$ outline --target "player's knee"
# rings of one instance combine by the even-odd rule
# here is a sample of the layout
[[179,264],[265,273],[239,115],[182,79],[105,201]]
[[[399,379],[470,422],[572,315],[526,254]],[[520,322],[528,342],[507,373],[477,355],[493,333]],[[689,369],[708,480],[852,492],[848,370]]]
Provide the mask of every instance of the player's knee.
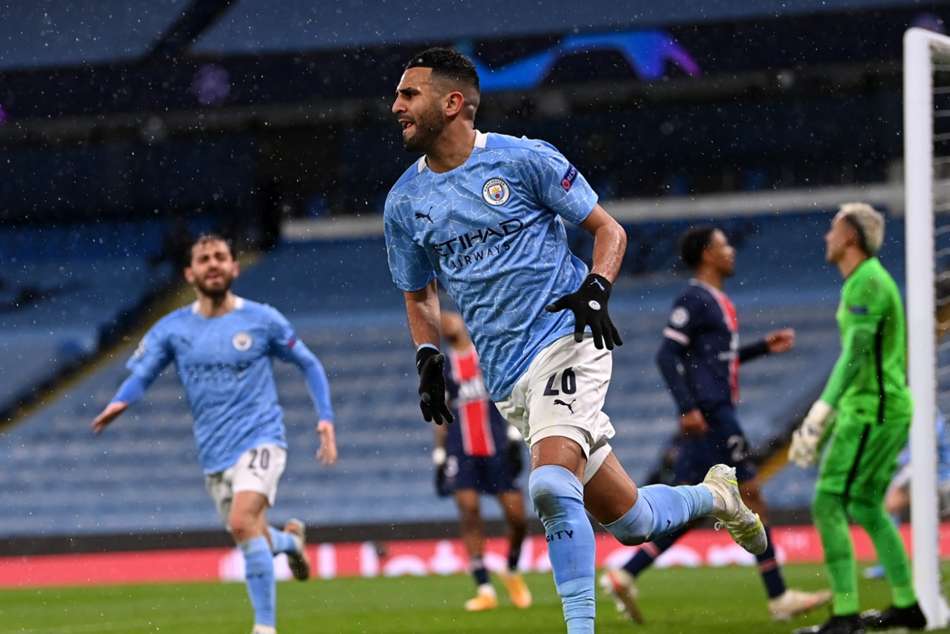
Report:
[[579,500],[584,499],[580,483],[574,475],[564,467],[553,465],[544,465],[533,470],[529,479],[529,494],[542,521],[562,515],[564,511],[561,498],[575,498]]
[[480,520],[480,515],[478,507],[471,506],[467,507],[459,507],[459,514],[460,522],[464,525],[469,526],[477,524]]
[[257,530],[257,524],[252,516],[245,514],[232,514],[228,519],[228,529],[237,543],[242,543],[256,536]]
[[879,527],[888,523],[889,521],[881,504],[873,504],[859,501],[855,501],[850,504],[848,508],[849,513],[857,523],[867,530],[872,531]]

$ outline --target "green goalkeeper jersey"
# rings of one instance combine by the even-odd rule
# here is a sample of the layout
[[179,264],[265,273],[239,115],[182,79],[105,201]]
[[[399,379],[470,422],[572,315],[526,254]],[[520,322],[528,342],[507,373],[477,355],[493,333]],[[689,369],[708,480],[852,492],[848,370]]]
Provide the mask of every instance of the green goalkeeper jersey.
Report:
[[872,257],[860,264],[845,281],[836,317],[840,332],[842,350],[820,399],[837,410],[861,418],[870,417],[873,421],[882,422],[893,420],[906,423],[911,418],[912,404],[906,376],[907,334],[902,300],[896,283],[877,258]]

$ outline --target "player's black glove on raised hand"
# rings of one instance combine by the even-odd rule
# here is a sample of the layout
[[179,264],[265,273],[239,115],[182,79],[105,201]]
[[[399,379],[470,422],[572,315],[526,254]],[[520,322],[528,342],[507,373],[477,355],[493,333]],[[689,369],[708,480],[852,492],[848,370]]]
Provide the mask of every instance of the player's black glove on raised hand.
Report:
[[424,419],[428,422],[434,421],[436,424],[451,423],[454,419],[446,404],[445,396],[446,390],[444,371],[445,358],[438,350],[432,347],[426,346],[419,349],[416,356],[416,365],[420,379],[418,392],[420,396],[420,407]]
[[606,347],[610,351],[616,346],[622,345],[622,341],[608,314],[608,302],[612,286],[606,278],[596,274],[589,274],[578,290],[562,297],[545,308],[549,313],[568,309],[573,312],[575,319],[575,342],[581,342],[585,328],[589,326],[593,335],[595,348],[600,349]]

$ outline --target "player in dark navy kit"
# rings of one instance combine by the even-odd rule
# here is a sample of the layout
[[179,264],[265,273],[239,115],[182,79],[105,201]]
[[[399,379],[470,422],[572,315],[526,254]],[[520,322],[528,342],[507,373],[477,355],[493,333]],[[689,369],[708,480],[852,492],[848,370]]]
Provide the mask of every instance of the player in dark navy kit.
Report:
[[516,480],[523,467],[523,441],[519,432],[507,423],[492,403],[485,387],[476,350],[460,316],[452,312],[441,312],[442,334],[449,345],[446,384],[450,405],[456,416],[456,424],[435,427],[435,446],[433,460],[437,468],[436,487],[439,495],[454,495],[459,512],[461,536],[470,559],[470,571],[476,583],[477,595],[464,604],[467,611],[482,611],[498,607],[497,597],[484,562],[484,532],[479,507],[479,494],[495,495],[503,511],[508,529],[509,547],[506,570],[501,577],[513,604],[520,608],[531,607],[532,596],[517,568],[526,531],[523,494]]
[[[676,482],[693,482],[711,466],[720,462],[735,467],[745,503],[765,520],[766,512],[754,466],[748,452],[748,443],[737,418],[736,407],[739,401],[739,368],[741,364],[768,354],[785,353],[793,347],[795,334],[792,329],[773,331],[762,340],[743,346],[739,345],[738,317],[734,305],[722,290],[725,280],[734,273],[734,250],[721,230],[706,225],[688,230],[681,240],[681,258],[695,276],[675,302],[656,358],[659,369],[676,403],[680,417],[680,432],[674,468]],[[767,549],[756,557],[769,600],[768,607],[772,619],[785,620],[823,604],[831,598],[827,591],[811,593],[785,588],[770,534]],[[654,560],[690,529],[686,527],[645,544],[621,569],[606,571],[600,584],[633,619],[639,620],[634,579],[653,564]]]

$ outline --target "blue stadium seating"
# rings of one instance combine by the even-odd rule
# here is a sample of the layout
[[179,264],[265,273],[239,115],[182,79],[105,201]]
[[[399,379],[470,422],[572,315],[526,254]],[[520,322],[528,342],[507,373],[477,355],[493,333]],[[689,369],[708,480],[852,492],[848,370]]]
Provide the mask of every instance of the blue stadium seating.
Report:
[[[420,419],[415,399],[416,379],[400,294],[390,286],[381,240],[285,245],[244,273],[236,288],[240,294],[278,306],[294,323],[300,335],[320,357],[329,373],[338,420],[339,464],[327,470],[313,461],[315,416],[303,381],[293,366],[275,364],[292,450],[273,515],[276,520],[297,515],[317,524],[354,524],[454,518],[454,504],[434,496],[429,452],[432,430]],[[123,379],[126,350],[103,369],[85,379],[54,404],[0,438],[0,460],[10,481],[0,492],[0,504],[7,510],[0,536],[212,529],[221,525],[204,490],[190,434],[191,418],[173,370],[166,371],[140,403],[98,439],[89,434],[88,424]],[[829,218],[813,216],[756,219],[738,255],[739,272],[728,289],[738,308],[746,341],[778,327],[791,326],[799,331],[796,350],[780,358],[765,358],[743,369],[741,417],[754,446],[772,438],[790,405],[810,396],[823,381],[838,351],[834,314],[841,279],[823,261],[821,236]],[[677,428],[672,404],[652,361],[670,304],[684,278],[656,273],[638,278],[625,277],[617,285],[611,308],[627,342],[615,353],[615,372],[606,407],[616,427],[615,450],[634,478],[643,478],[657,464],[663,446]],[[773,508],[801,508],[807,505],[812,485],[808,472],[788,468],[767,487]],[[484,506],[489,518],[500,515],[492,502]]]
[[158,251],[161,232],[157,223],[129,223],[117,225],[38,228],[13,228],[0,232],[0,251],[4,264],[0,272],[0,372],[4,377],[0,390],[0,407],[10,405],[12,400],[52,377],[60,370],[96,349],[102,329],[110,326],[117,317],[140,302],[147,293],[168,280],[171,271],[167,265],[153,267],[148,264],[147,256]]

